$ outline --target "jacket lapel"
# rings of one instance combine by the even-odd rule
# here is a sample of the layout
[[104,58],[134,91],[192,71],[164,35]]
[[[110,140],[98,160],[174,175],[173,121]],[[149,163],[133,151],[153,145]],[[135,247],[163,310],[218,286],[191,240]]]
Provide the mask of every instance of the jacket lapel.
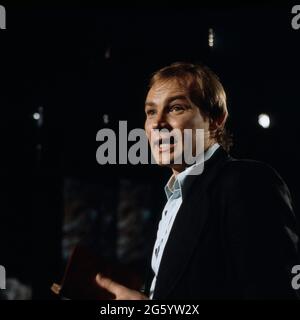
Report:
[[194,180],[178,212],[166,245],[164,251],[161,261],[154,294],[153,299],[162,299],[167,297],[183,274],[189,262],[198,241],[204,230],[209,212],[209,198],[207,193],[209,184],[215,176],[221,166],[224,165],[228,156],[221,147],[215,153],[211,159],[206,162],[203,173]]

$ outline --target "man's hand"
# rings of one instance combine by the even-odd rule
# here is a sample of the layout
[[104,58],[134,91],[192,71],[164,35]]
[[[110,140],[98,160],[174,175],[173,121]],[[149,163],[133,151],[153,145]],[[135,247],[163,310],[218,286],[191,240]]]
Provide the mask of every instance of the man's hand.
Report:
[[138,291],[132,290],[115,282],[108,278],[101,276],[103,275],[97,274],[96,279],[97,284],[111,293],[115,295],[115,300],[148,300],[149,298]]

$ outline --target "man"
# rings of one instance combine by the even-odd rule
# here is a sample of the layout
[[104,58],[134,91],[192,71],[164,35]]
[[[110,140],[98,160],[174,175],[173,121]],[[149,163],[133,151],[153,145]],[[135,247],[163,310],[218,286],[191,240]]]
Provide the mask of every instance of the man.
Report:
[[[293,266],[299,264],[298,247],[298,238],[289,190],[277,173],[267,165],[256,161],[232,159],[227,152],[231,143],[224,128],[228,114],[224,89],[215,74],[204,66],[182,63],[175,63],[156,72],[152,78],[145,105],[146,119],[145,128],[154,158],[158,164],[170,166],[173,173],[165,188],[167,202],[162,214],[152,255],[150,280],[146,285],[145,294],[124,287],[100,275],[96,279],[98,284],[113,293],[117,299],[168,299],[233,298],[246,299],[285,298],[289,299],[298,298],[300,294],[290,286],[293,275],[291,271]],[[194,137],[197,129],[204,129],[204,156],[201,161],[189,166],[186,162],[177,163],[176,144],[185,141],[167,140],[162,132],[158,137],[151,134],[156,129],[165,129],[171,137],[173,131],[183,132],[184,129],[191,129]],[[204,171],[196,175],[192,173],[204,160]],[[195,138],[192,147],[195,153]]]

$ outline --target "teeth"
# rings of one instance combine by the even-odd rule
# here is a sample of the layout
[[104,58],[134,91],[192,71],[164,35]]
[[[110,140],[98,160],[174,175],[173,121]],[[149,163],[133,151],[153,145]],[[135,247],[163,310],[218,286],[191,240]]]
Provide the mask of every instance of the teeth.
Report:
[[174,137],[173,140],[171,136],[171,139],[163,139],[159,141],[159,144],[174,144],[175,140],[174,142]]
[[166,146],[173,145],[175,144],[175,140],[174,137],[170,137],[170,139],[160,139],[154,142],[154,145],[162,146]]
[[170,143],[164,143],[160,144],[160,147],[163,147],[170,146]]
[[173,145],[174,144],[167,143],[163,143],[159,145],[159,150],[162,151],[166,151],[170,150],[170,149]]

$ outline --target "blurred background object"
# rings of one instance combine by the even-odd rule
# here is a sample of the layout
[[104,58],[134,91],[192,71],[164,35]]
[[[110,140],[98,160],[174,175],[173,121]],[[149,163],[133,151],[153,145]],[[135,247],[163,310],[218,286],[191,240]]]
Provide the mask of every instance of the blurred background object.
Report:
[[18,279],[14,278],[8,278],[6,281],[6,289],[0,291],[0,300],[31,300],[32,298],[32,290],[31,286],[21,283]]

